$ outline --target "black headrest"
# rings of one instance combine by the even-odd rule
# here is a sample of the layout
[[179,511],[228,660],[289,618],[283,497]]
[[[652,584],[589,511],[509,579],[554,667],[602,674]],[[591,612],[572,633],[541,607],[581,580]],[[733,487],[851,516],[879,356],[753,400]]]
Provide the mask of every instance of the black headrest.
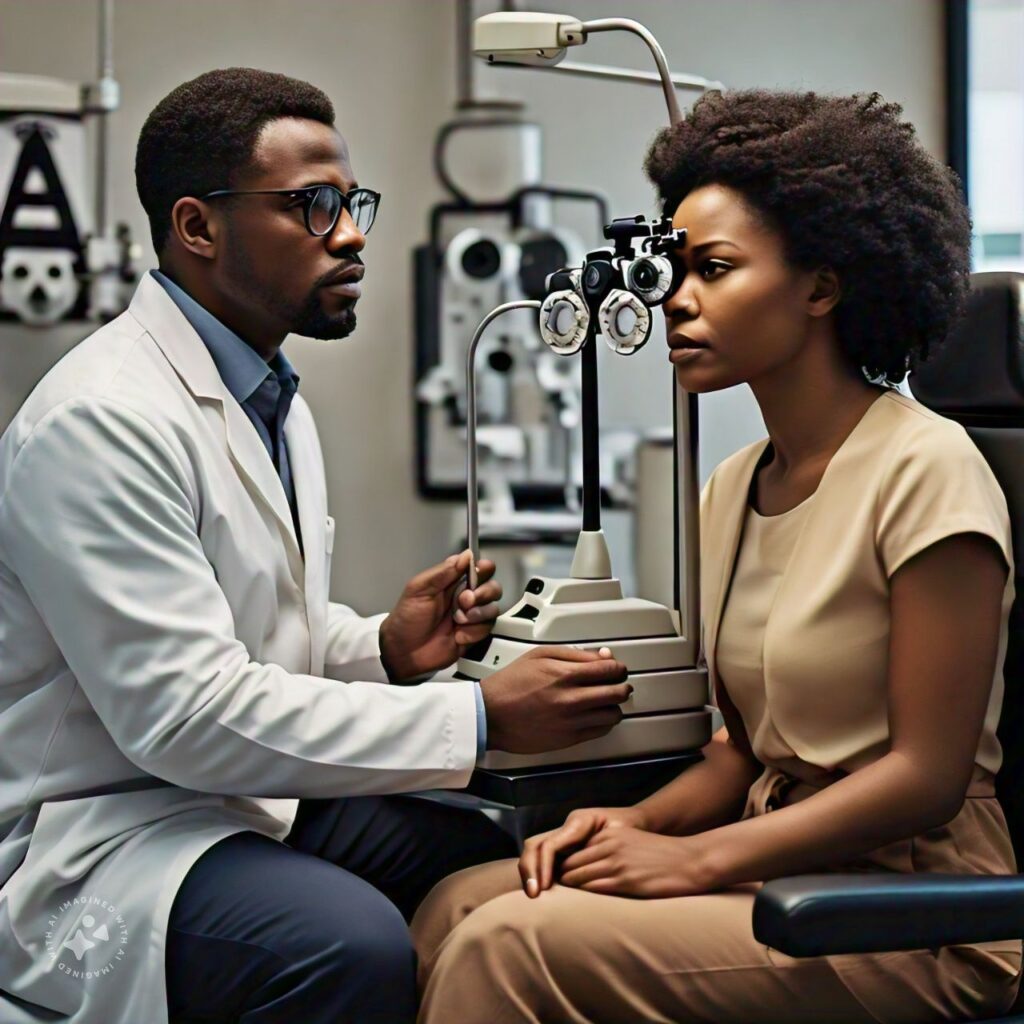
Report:
[[1024,426],[1024,274],[1013,272],[973,273],[966,313],[948,337],[908,380],[915,398],[937,412],[958,420],[997,426]]

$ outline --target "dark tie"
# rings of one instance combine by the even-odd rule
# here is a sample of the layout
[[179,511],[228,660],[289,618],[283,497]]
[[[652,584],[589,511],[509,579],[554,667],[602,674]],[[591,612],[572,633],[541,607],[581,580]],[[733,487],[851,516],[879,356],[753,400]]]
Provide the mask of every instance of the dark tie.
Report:
[[270,371],[259,386],[245,402],[259,420],[257,427],[266,446],[280,478],[290,507],[297,536],[301,547],[297,506],[286,441],[284,435],[284,426],[291,403],[297,389],[296,380],[291,376],[278,377]]

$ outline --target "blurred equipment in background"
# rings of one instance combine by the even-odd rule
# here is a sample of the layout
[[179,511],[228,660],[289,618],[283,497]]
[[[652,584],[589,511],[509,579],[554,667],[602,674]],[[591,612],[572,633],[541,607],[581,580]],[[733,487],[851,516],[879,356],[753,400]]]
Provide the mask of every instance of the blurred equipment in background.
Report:
[[[415,351],[415,404],[417,479],[420,493],[430,499],[461,503],[466,487],[466,424],[465,359],[474,330],[488,310],[513,300],[544,298],[546,277],[560,268],[579,265],[609,219],[606,199],[599,193],[544,184],[542,127],[525,117],[522,104],[512,100],[480,100],[474,94],[471,53],[472,3],[457,2],[456,117],[439,128],[434,149],[434,171],[449,196],[430,211],[429,240],[414,251],[416,326]],[[535,317],[520,309],[505,316],[499,328],[484,341],[478,397],[482,544],[498,562],[507,591],[513,593],[538,573],[566,575],[578,527],[583,472],[579,430],[581,385],[579,366],[559,358],[542,340]],[[621,428],[608,431],[602,449],[605,504],[623,510],[632,507],[635,450],[641,431]],[[624,578],[632,584],[632,565],[623,565]],[[612,529],[629,529],[622,516]]]
[[[109,320],[124,310],[134,288],[139,250],[131,241],[127,225],[110,226],[107,172],[108,150],[108,117],[119,105],[119,87],[113,76],[112,41],[113,0],[100,0],[100,80],[90,85],[45,77],[0,73],[0,202],[0,320],[45,328],[64,320]],[[87,122],[96,125],[95,168],[90,175],[87,153]]]
[[[464,385],[465,356],[475,327],[490,308],[518,299],[543,297],[545,277],[562,266],[581,260],[586,248],[574,231],[550,223],[550,210],[558,201],[574,200],[592,205],[596,223],[606,210],[600,196],[526,184],[504,199],[494,201],[456,200],[433,207],[429,242],[415,250],[417,328],[416,347],[417,447],[420,491],[427,497],[460,501],[464,493],[466,400]],[[534,317],[513,315],[485,348],[487,375],[481,383],[480,408],[487,513],[504,514],[525,506],[575,507],[579,474],[572,469],[579,456],[572,443],[579,415],[579,373],[561,363],[541,341]],[[493,122],[479,121],[458,128],[494,127]],[[518,131],[519,125],[505,123],[505,131]]]
[[[475,329],[488,311],[511,300],[543,298],[548,274],[580,261],[608,216],[604,198],[595,193],[544,186],[542,128],[525,117],[521,103],[503,100],[482,102],[474,97],[470,56],[471,3],[461,0],[457,5],[456,117],[439,128],[434,149],[434,170],[449,196],[430,211],[429,240],[414,251],[416,325],[415,378],[417,479],[420,493],[431,499],[462,503],[466,486],[466,356]],[[502,330],[487,338],[478,398],[482,497],[480,515],[483,538],[512,594],[537,572],[565,573],[578,526],[582,472],[579,440],[580,384],[578,367],[559,359],[541,340],[535,317],[521,309],[503,319]]]
[[[595,238],[608,212],[604,199],[597,194],[540,185],[541,129],[508,109],[497,112],[479,106],[440,128],[434,165],[453,198],[432,208],[429,241],[415,250],[417,451],[420,489],[424,496],[459,501],[464,493],[466,400],[463,379],[466,353],[476,325],[491,308],[514,300],[542,298],[546,277],[559,268],[581,261],[587,247],[577,230],[554,222],[555,213],[570,203],[589,208],[586,227]],[[579,379],[575,368],[563,364],[541,341],[534,316],[510,316],[500,332],[485,344],[487,373],[479,394],[485,515],[502,517],[503,528],[514,510],[529,507],[578,508],[579,454],[573,440],[579,417]],[[448,165],[449,143],[463,142],[461,153],[474,168],[500,150],[506,179],[512,167],[518,171],[512,192],[495,198],[471,193],[465,182],[456,183]]]
[[[417,478],[419,492],[428,499],[459,502],[465,489],[466,399],[463,370],[467,348],[476,326],[491,309],[510,302],[546,298],[545,278],[557,269],[581,266],[586,253],[600,244],[601,230],[610,219],[604,195],[574,187],[556,187],[544,182],[542,127],[525,116],[522,103],[505,99],[481,99],[474,86],[473,54],[497,65],[526,64],[598,80],[649,83],[661,87],[674,120],[678,115],[676,88],[703,90],[722,84],[696,76],[670,73],[656,42],[642,25],[620,18],[580,23],[567,16],[523,12],[513,0],[503,0],[503,11],[473,21],[473,0],[456,0],[456,107],[454,119],[439,128],[434,149],[434,172],[449,196],[430,211],[429,241],[414,252],[416,326],[414,371]],[[558,358],[573,341],[555,349],[544,343],[553,323],[579,315],[568,298],[540,322],[521,308],[508,312],[482,342],[479,385],[480,541],[488,556],[496,559],[507,593],[514,593],[535,575],[565,576],[578,528],[583,472],[580,437],[581,377],[577,362]],[[661,400],[624,412],[620,382],[601,433],[601,495],[624,589],[635,593],[636,583],[629,532],[634,518],[637,448],[645,434],[669,425],[671,412]],[[638,351],[655,327],[638,278],[629,294],[620,291],[593,314],[614,352]],[[589,33],[625,30],[641,38],[655,57],[657,73],[563,60],[566,48],[584,43]],[[652,274],[651,260],[639,261],[635,273]],[[661,287],[658,272],[645,287]],[[582,345],[582,326],[574,343]]]

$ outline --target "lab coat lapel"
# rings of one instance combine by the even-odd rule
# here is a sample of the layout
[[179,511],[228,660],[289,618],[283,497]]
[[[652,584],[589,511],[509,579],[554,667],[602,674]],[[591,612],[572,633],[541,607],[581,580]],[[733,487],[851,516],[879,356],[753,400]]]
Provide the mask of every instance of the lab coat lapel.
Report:
[[327,578],[328,553],[327,546],[327,504],[325,483],[322,470],[322,455],[309,406],[297,395],[289,411],[284,430],[295,493],[305,561],[305,600],[310,639],[311,674],[322,675],[326,641],[326,617],[329,582]]
[[702,545],[702,565],[703,569],[702,598],[705,610],[704,631],[704,649],[712,686],[717,681],[716,650],[718,635],[741,538],[747,505],[746,497],[753,471],[768,443],[767,438],[763,444],[753,446],[744,458],[732,468],[736,475],[734,481],[721,481],[722,490],[731,495],[743,495],[743,500],[728,501],[722,509],[716,508],[713,516],[701,524],[705,539]]
[[218,402],[225,422],[227,445],[234,465],[252,493],[273,512],[285,541],[290,569],[296,581],[303,581],[304,566],[287,499],[278,474],[257,432],[241,407],[226,389],[208,350],[191,325],[161,285],[148,274],[142,278],[128,311],[149,333],[193,396]]
[[301,583],[304,573],[303,560],[283,484],[263,443],[250,420],[232,396],[225,392],[225,399],[222,404],[226,422],[228,447],[237,470],[246,479],[257,494],[273,511],[285,540],[289,564],[294,578]]

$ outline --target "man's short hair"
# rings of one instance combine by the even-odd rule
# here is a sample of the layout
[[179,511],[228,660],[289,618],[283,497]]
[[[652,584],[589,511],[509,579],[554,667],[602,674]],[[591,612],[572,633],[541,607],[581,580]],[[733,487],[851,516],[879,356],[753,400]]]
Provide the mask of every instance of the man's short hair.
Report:
[[309,83],[283,75],[250,68],[231,68],[209,71],[177,87],[154,107],[143,126],[137,147],[135,168],[137,191],[149,219],[154,247],[158,253],[163,249],[171,229],[170,213],[176,201],[183,196],[199,197],[217,189],[234,187],[241,173],[250,167],[260,132],[267,123],[278,118],[293,117],[311,119],[332,127],[336,116],[331,102],[323,92]]

